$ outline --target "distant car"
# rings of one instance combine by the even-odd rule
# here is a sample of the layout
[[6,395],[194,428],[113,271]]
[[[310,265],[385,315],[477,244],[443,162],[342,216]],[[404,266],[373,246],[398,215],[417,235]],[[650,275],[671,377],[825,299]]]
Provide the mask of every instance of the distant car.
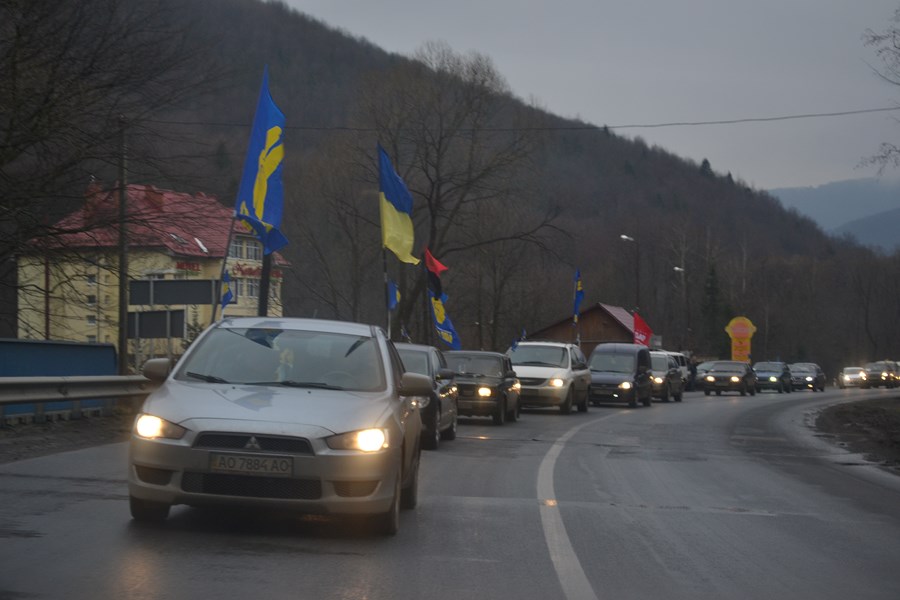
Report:
[[764,390],[774,390],[779,393],[792,392],[792,381],[791,372],[788,364],[780,361],[766,361],[756,363],[753,368],[757,376],[756,392],[760,392]]
[[520,393],[520,384],[508,356],[502,353],[481,351],[448,351],[444,353],[448,366],[455,374],[456,385],[459,389],[459,414],[465,416],[491,416],[495,425],[502,425],[507,421],[517,421],[521,412]]
[[561,413],[568,414],[575,405],[580,413],[588,411],[588,389],[591,379],[584,355],[576,344],[550,341],[523,341],[507,350],[506,354],[510,357],[513,367],[521,385],[520,400],[525,407],[558,407]]
[[862,387],[864,388],[879,387],[892,388],[897,386],[898,376],[892,363],[888,361],[877,361],[868,363],[864,367],[866,374],[866,380]]
[[735,391],[744,396],[749,393],[752,397],[756,392],[757,376],[749,364],[739,361],[717,361],[712,364],[704,378],[704,394],[708,396],[714,391],[717,396],[724,392]]
[[423,400],[419,411],[423,421],[422,444],[423,449],[433,450],[438,448],[440,440],[452,440],[456,439],[458,420],[458,391],[454,379],[454,372],[448,368],[445,358],[439,349],[432,346],[403,343],[395,343],[406,370],[427,376],[432,383],[432,393]]
[[653,396],[664,402],[668,402],[670,397],[677,402],[682,401],[685,383],[680,367],[672,353],[661,351],[651,351],[651,370],[650,377]]
[[863,387],[866,382],[867,376],[865,369],[862,367],[856,366],[844,367],[838,377],[837,384],[839,388],[844,389],[850,387]]
[[813,391],[825,391],[826,381],[826,377],[824,371],[816,363],[791,363],[790,367],[792,379],[792,386],[794,390],[810,389]]
[[694,382],[693,383],[692,389],[700,390],[704,389],[705,377],[709,370],[716,361],[704,361],[695,366]]
[[406,371],[391,341],[380,328],[364,324],[296,318],[246,317],[224,319],[207,328],[192,344],[170,374],[169,359],[152,359],[144,365],[143,376],[162,384],[147,397],[135,420],[128,453],[128,487],[131,515],[136,521],[161,521],[167,518],[172,505],[228,505],[270,511],[279,509],[318,514],[367,515],[385,535],[397,533],[400,509],[416,506],[422,426],[418,410],[419,398],[431,394],[431,381],[419,374]]
[[672,357],[674,359],[682,377],[683,388],[687,389],[689,385],[691,378],[690,361],[684,353],[680,352],[661,350]]
[[650,378],[652,364],[649,349],[644,345],[624,343],[601,343],[596,346],[591,353],[588,363],[591,372],[590,401],[594,404],[617,402],[625,402],[634,409],[640,402],[644,406],[652,406],[652,385]]

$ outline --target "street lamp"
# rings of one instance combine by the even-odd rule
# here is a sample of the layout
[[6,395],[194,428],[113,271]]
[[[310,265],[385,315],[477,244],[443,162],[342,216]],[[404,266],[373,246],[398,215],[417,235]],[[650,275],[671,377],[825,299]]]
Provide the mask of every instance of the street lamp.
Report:
[[634,243],[635,247],[635,303],[634,312],[638,311],[640,304],[640,253],[638,240],[625,234],[620,234],[620,240],[627,242]]
[[682,297],[682,301],[684,313],[684,330],[682,340],[682,344],[683,348],[689,348],[688,332],[690,331],[689,314],[685,276],[686,272],[686,268],[679,266],[674,266],[673,271],[678,272],[680,276],[680,280]]

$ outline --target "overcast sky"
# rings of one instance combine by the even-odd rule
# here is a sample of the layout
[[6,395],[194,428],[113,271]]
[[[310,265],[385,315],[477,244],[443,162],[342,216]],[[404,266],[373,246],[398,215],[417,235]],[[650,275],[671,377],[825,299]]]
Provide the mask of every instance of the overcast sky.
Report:
[[[365,38],[388,51],[410,55],[428,40],[443,40],[460,53],[476,51],[491,58],[516,95],[558,115],[610,126],[763,118],[900,106],[900,88],[884,83],[871,70],[878,63],[873,50],[863,45],[862,36],[867,27],[880,31],[889,25],[900,0],[287,0],[287,4],[330,25]],[[615,129],[621,136],[637,137],[697,163],[707,157],[716,173],[728,173],[759,189],[818,185],[838,180],[874,176],[877,169],[857,166],[886,140],[900,145],[900,110],[848,116],[739,124]]]

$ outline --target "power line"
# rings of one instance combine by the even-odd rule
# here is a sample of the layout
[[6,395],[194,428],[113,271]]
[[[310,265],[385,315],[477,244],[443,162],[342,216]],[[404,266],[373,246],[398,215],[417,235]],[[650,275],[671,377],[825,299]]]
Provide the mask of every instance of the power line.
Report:
[[[690,121],[679,121],[655,123],[637,123],[617,125],[590,125],[554,126],[482,128],[482,131],[505,132],[510,131],[594,131],[604,129],[646,129],[653,128],[706,126],[794,120],[816,118],[830,118],[862,114],[900,110],[900,106],[895,106],[819,113],[806,113],[766,117],[754,117],[718,120]],[[318,131],[377,132],[375,127],[327,126],[286,125],[284,129],[302,131]],[[233,127],[250,128],[250,123],[241,123],[190,121],[148,120],[148,122],[166,125],[191,126]]]

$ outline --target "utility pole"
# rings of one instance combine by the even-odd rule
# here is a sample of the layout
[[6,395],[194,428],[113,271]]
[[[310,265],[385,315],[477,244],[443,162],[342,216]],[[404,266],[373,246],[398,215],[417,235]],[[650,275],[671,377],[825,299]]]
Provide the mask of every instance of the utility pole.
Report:
[[118,371],[120,375],[128,375],[128,337],[127,333],[128,305],[128,284],[127,229],[126,225],[128,213],[127,208],[126,152],[125,116],[120,114],[119,118],[120,132],[120,140],[118,206],[118,224],[119,228],[118,261],[119,284],[118,295],[118,304],[119,310],[118,321]]

